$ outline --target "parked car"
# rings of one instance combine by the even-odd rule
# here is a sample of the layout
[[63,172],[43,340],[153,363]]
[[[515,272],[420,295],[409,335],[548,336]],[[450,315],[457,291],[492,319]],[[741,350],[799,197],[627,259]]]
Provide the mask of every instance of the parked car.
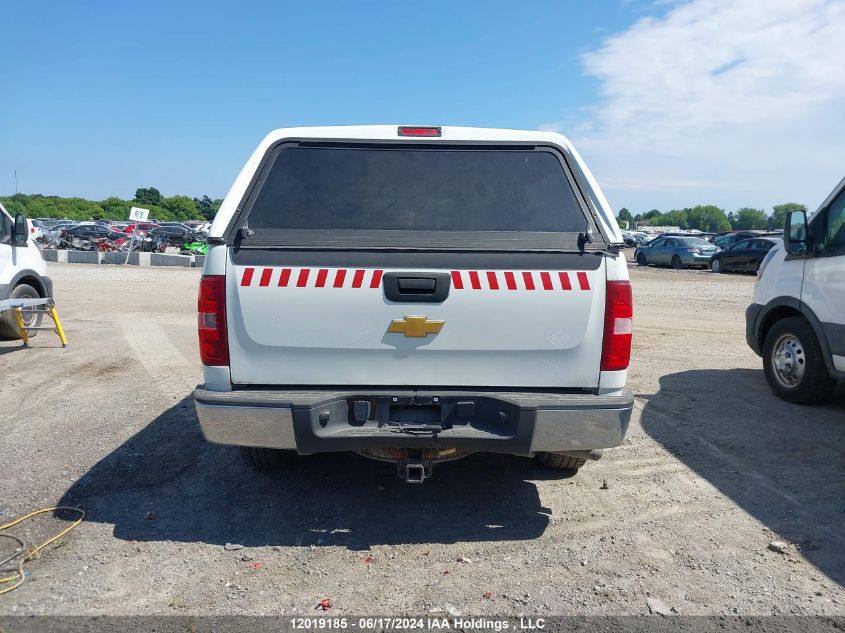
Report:
[[753,301],[746,311],[746,337],[748,345],[762,358],[765,377],[772,391],[780,398],[793,403],[812,403],[825,399],[838,381],[845,380],[845,179],[843,179],[809,220],[805,211],[791,211],[787,215],[782,242],[771,249],[761,265],[754,288]]
[[179,246],[202,239],[194,230],[182,225],[175,224],[173,225],[163,225],[156,228],[152,229],[147,233],[147,237],[154,238],[161,238],[166,239],[168,243],[175,246]]
[[[13,218],[0,203],[0,300],[47,297],[52,295],[52,282],[47,275],[47,267],[40,250],[28,230],[28,223],[24,215],[18,214]],[[14,315],[11,311],[2,311],[0,315],[0,337],[16,339],[21,337]],[[41,313],[23,312],[24,324],[29,327],[37,327],[41,321]],[[29,336],[36,335],[34,330]]]
[[77,225],[74,221],[64,221],[50,222],[45,222],[41,227],[44,242],[56,241],[60,236],[62,231]]
[[624,242],[626,246],[635,247],[645,243],[650,240],[649,239],[648,235],[642,232],[634,231],[622,231],[623,242]]
[[725,249],[716,252],[712,257],[710,267],[713,272],[724,273],[731,271],[748,272],[756,273],[769,250],[777,244],[779,239],[770,237],[757,238],[742,240]]
[[650,264],[665,265],[670,265],[677,270],[687,266],[709,266],[712,256],[719,249],[703,239],[695,237],[678,237],[658,237],[646,244],[640,246],[635,250],[634,257],[638,265],[645,266]]
[[112,230],[108,227],[97,224],[83,224],[61,230],[60,237],[64,237],[69,239],[74,238],[91,239],[100,238],[104,238],[113,240],[122,238],[125,239],[129,237],[124,233]]
[[277,468],[296,455],[352,450],[372,459],[395,462],[401,479],[418,484],[430,475],[433,464],[482,451],[534,456],[551,468],[573,471],[624,440],[634,400],[625,389],[632,334],[632,297],[626,262],[619,254],[621,234],[613,214],[585,164],[567,139],[557,133],[451,127],[360,126],[280,129],[263,139],[231,188],[213,223],[198,299],[199,347],[205,382],[193,392],[201,428],[209,441],[240,446],[246,462],[257,469]]
[[27,223],[29,228],[29,234],[32,239],[37,241],[43,239],[42,222],[38,220],[31,220],[27,219]]
[[132,233],[136,231],[136,228],[139,234],[144,235],[149,231],[160,226],[159,224],[148,222],[138,223],[128,224],[123,230],[123,232],[128,233]]
[[731,246],[736,243],[748,239],[760,237],[779,237],[779,234],[771,231],[759,230],[740,230],[738,231],[731,231],[718,234],[712,238],[711,242],[720,248],[724,249]]

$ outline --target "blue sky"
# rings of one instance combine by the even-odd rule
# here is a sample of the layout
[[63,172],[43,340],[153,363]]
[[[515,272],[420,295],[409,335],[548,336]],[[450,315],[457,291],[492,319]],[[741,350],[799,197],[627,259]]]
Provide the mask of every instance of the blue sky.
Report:
[[[223,196],[257,141],[270,129],[297,124],[428,123],[559,130],[571,137],[587,159],[614,206],[641,210],[712,202],[730,208],[768,205],[791,199],[814,203],[842,176],[844,127],[834,116],[843,106],[839,59],[821,63],[813,47],[834,58],[826,38],[842,47],[842,0],[773,0],[765,15],[755,14],[753,1],[692,0],[688,2],[613,0],[585,3],[554,1],[402,2],[163,2],[3,3],[6,96],[0,102],[0,194],[14,193],[16,168],[21,192],[104,198],[111,195],[129,198],[138,186],[156,186],[166,194]],[[800,33],[788,32],[791,60],[772,46],[759,50],[768,30],[795,24],[795,4],[812,18]],[[778,146],[771,137],[787,128],[789,141],[803,139],[801,148]],[[744,146],[748,161],[722,164]],[[801,92],[782,103],[784,86]],[[811,142],[824,142],[821,157]],[[748,29],[763,35],[749,40]]]

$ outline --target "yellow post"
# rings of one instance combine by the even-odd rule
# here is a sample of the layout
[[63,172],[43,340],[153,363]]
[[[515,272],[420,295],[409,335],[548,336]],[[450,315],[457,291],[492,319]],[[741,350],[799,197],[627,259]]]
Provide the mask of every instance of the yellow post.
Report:
[[49,310],[49,314],[53,321],[56,327],[56,332],[58,335],[62,344],[62,348],[67,347],[68,343],[67,339],[65,335],[64,331],[55,306],[51,306]]
[[23,341],[24,345],[28,345],[28,338],[24,321],[23,320],[22,313],[20,308],[13,308],[13,309],[21,337]]

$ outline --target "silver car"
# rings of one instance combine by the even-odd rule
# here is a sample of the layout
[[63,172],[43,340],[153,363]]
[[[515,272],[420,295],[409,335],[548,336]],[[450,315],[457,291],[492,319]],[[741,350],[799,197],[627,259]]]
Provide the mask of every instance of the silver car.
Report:
[[636,249],[634,257],[638,265],[645,266],[650,264],[663,265],[670,265],[676,269],[680,269],[689,266],[709,267],[713,255],[720,249],[703,239],[695,237],[671,236],[673,237],[660,237]]

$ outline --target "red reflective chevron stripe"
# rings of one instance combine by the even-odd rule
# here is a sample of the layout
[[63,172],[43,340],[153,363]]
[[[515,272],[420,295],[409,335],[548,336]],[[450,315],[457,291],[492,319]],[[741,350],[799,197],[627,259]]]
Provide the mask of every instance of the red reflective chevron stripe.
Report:
[[280,287],[286,287],[289,283],[292,271],[290,268],[283,268],[280,277],[278,285]]
[[[480,291],[519,290],[533,291],[540,289],[569,291],[573,290],[573,281],[571,275],[576,275],[578,290],[591,291],[588,271],[529,271],[451,270],[450,275],[453,289]],[[278,287],[315,288],[341,288],[345,286],[347,277],[351,275],[351,284],[346,288],[363,289],[380,289],[384,275],[384,269],[310,268],[266,268],[244,267],[240,282],[240,286],[249,287],[257,280],[256,287],[269,287],[273,281],[275,272],[279,270]]]
[[315,282],[316,287],[320,288],[324,287],[328,273],[328,269],[320,269],[317,274],[316,283]]
[[310,271],[308,268],[300,269],[299,275],[296,284],[296,286],[301,288],[306,286]]
[[527,290],[534,290],[535,288],[533,277],[531,271],[523,271],[522,275]]
[[561,286],[563,290],[571,290],[572,288],[570,281],[569,276],[567,272],[559,272],[559,277],[561,282]]
[[477,290],[481,288],[479,277],[477,271],[469,271],[470,282],[473,289]]
[[489,288],[492,290],[499,290],[498,280],[495,272],[491,271],[486,272]]
[[579,283],[579,285],[582,290],[590,290],[589,281],[586,272],[577,272],[577,276]]

